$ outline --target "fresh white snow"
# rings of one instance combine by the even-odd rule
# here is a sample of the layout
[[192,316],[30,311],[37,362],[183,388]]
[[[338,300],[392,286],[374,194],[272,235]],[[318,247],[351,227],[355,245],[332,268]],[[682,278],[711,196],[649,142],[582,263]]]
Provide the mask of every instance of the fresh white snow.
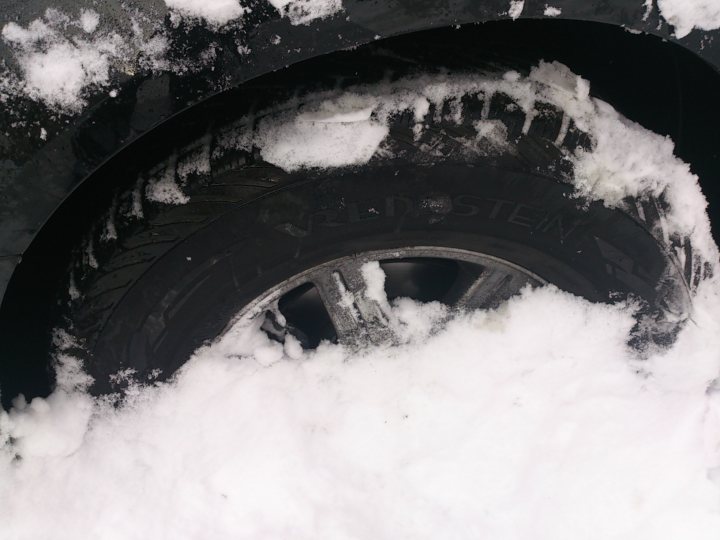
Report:
[[562,12],[563,11],[559,8],[547,5],[546,6],[543,13],[544,15],[550,17],[554,17],[559,16]]
[[248,9],[241,4],[240,0],[164,0],[165,4],[171,9],[183,16],[193,19],[204,20],[212,26],[218,27],[226,24],[234,20],[241,19]]
[[62,387],[46,400],[37,399],[0,416],[0,432],[11,441],[0,454],[0,512],[4,538],[194,538],[492,538],[584,539],[715,540],[720,527],[720,470],[720,392],[707,393],[708,383],[718,370],[717,284],[712,282],[710,312],[686,328],[673,350],[640,362],[624,345],[633,322],[631,306],[592,304],[549,287],[525,292],[496,311],[457,316],[439,331],[436,323],[447,314],[442,306],[402,300],[394,305],[395,316],[411,330],[403,346],[370,348],[355,354],[328,344],[311,353],[273,342],[254,328],[237,328],[215,345],[199,351],[171,384],[135,388],[119,410],[86,396],[77,366],[63,365]]
[[658,0],[657,4],[662,15],[668,22],[674,26],[676,38],[683,38],[695,28],[703,30],[714,30],[720,28],[720,3],[716,0]]
[[186,204],[190,200],[188,196],[184,194],[181,188],[176,181],[177,163],[177,158],[173,157],[167,165],[167,167],[151,178],[148,181],[145,191],[146,198],[151,201],[166,204]]
[[[42,19],[36,19],[25,28],[11,21],[2,27],[2,38],[15,48],[22,75],[21,90],[30,97],[44,102],[50,106],[76,112],[85,104],[82,94],[83,90],[91,85],[103,86],[109,82],[110,72],[113,61],[125,54],[125,43],[117,33],[112,32],[95,34],[99,18],[96,12],[83,10],[78,20],[73,20],[59,11],[48,9]],[[82,32],[78,35],[71,36],[69,27],[75,27]]]
[[334,15],[343,10],[342,0],[267,0],[282,14],[288,17],[292,24],[296,25],[303,24],[308,24],[314,20],[326,18]]
[[[169,65],[165,57],[169,46],[168,40],[163,34],[149,35],[147,29],[143,30],[138,17],[131,17],[132,33],[128,35],[102,28],[99,14],[92,10],[80,10],[76,19],[56,9],[47,9],[42,17],[34,20],[24,27],[12,21],[4,25],[0,34],[2,38],[14,51],[20,70],[19,77],[6,71],[0,85],[5,93],[19,93],[43,103],[52,109],[66,113],[77,113],[82,110],[91,91],[108,86],[114,74],[124,71],[132,72],[140,68],[150,71],[177,69]],[[109,96],[116,97],[118,93],[117,89],[110,89]]]
[[[48,8],[42,17],[31,21],[26,27],[12,21],[3,25],[0,34],[3,40],[13,48],[20,72],[16,75],[7,70],[0,81],[0,90],[5,94],[21,93],[54,109],[66,113],[78,113],[84,108],[88,92],[108,85],[114,73],[136,70],[187,72],[204,65],[214,57],[215,51],[210,49],[196,58],[188,58],[171,65],[165,56],[170,47],[169,38],[161,27],[161,21],[150,21],[139,12],[128,12],[132,32],[127,34],[101,28],[101,19],[98,13],[89,9],[81,9],[75,18],[57,9]],[[191,23],[204,23],[216,31],[231,23],[240,23],[249,9],[241,0],[164,0],[176,24],[181,19]],[[271,4],[294,25],[305,24],[334,15],[343,9],[341,0],[271,0]]]
[[330,113],[326,116],[319,111],[313,114],[290,114],[283,118],[273,117],[260,123],[255,142],[262,148],[261,154],[266,161],[281,165],[284,169],[291,171],[306,167],[335,167],[364,164],[370,160],[390,130],[386,125],[370,118],[372,109],[367,107],[359,111],[346,111],[335,116]]
[[524,0],[510,0],[510,6],[508,10],[507,15],[511,17],[514,20],[520,17],[524,8]]
[[99,23],[99,15],[96,11],[86,9],[81,11],[80,20],[80,24],[83,30],[87,33],[91,34],[96,30]]

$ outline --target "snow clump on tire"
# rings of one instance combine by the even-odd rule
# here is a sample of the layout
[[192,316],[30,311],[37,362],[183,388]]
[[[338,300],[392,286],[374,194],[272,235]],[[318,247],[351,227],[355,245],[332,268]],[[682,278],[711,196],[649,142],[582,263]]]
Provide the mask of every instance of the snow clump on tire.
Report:
[[[536,115],[543,114],[538,104],[546,104],[563,111],[562,125],[556,139],[558,145],[576,129],[590,137],[590,147],[578,146],[564,157],[573,165],[573,172],[564,178],[574,185],[578,196],[599,201],[610,207],[621,207],[626,199],[661,198],[667,203],[659,235],[664,241],[674,235],[687,236],[692,233],[703,239],[693,248],[711,261],[717,251],[709,233],[710,227],[705,211],[707,204],[700,190],[697,176],[691,173],[690,168],[673,154],[674,144],[669,138],[655,134],[624,118],[608,104],[590,96],[590,84],[558,62],[542,62],[525,77],[512,71],[499,78],[495,75],[425,75],[383,84],[353,87],[341,92],[327,92],[306,96],[243,119],[220,135],[214,155],[218,157],[227,149],[258,150],[263,159],[287,171],[303,168],[326,168],[361,165],[390,154],[383,144],[392,120],[403,113],[411,112],[414,133],[419,136],[430,110],[462,123],[464,98],[506,95],[512,100],[511,107],[520,107],[526,116],[521,133],[527,133]],[[488,153],[505,151],[507,132],[487,117],[476,124],[477,139],[464,141],[469,151]]]

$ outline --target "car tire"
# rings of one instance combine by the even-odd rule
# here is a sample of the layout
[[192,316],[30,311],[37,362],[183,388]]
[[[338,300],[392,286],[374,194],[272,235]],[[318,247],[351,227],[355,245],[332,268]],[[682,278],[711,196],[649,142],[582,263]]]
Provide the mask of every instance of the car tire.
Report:
[[[67,287],[57,293],[63,307],[58,321],[81,345],[73,352],[83,358],[86,371],[94,378],[93,393],[104,394],[122,391],[130,379],[142,382],[168,379],[201,346],[221,335],[242,308],[279,283],[332,260],[375,251],[419,247],[446,248],[481,254],[514,265],[557,287],[593,301],[606,302],[632,298],[643,305],[644,323],[639,322],[634,339],[637,348],[671,343],[679,324],[662,318],[670,303],[675,312],[687,303],[688,275],[654,233],[662,215],[662,202],[651,200],[628,201],[623,210],[573,198],[572,167],[566,157],[579,147],[591,149],[593,140],[573,125],[563,125],[563,111],[546,103],[536,102],[528,125],[526,113],[506,94],[464,101],[462,122],[450,121],[442,114],[429,113],[421,136],[415,133],[408,113],[393,118],[384,145],[390,151],[362,165],[329,169],[309,168],[288,172],[263,160],[258,151],[243,149],[223,153],[208,169],[194,172],[182,185],[182,200],[160,202],[147,197],[149,180],[163,174],[176,175],[176,154],[160,157],[152,171],[138,171],[139,183],[116,197],[112,207],[100,215],[76,250]],[[458,141],[474,133],[473,123],[481,118],[501,124],[508,144],[502,151],[487,154],[471,153]],[[202,140],[213,157],[220,129]],[[314,99],[311,93],[301,105]]]

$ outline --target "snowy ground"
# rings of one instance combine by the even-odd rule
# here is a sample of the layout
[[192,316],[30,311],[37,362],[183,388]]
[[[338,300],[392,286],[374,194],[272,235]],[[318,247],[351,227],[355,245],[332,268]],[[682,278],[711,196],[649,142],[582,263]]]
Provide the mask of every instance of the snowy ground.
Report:
[[[549,287],[526,292],[496,310],[448,316],[446,307],[400,300],[392,308],[403,329],[404,343],[352,352],[328,343],[312,353],[273,342],[256,329],[239,327],[195,355],[172,383],[134,387],[119,409],[87,395],[82,370],[71,358],[61,357],[58,389],[51,397],[26,403],[19,397],[13,410],[0,415],[0,538],[425,538],[718,540],[720,528],[720,281],[708,276],[694,289],[692,315],[672,348],[641,358],[627,346],[635,305],[596,305]],[[388,114],[413,109],[420,125],[432,102],[475,92],[504,91],[529,109],[537,97],[557,104],[594,138],[595,151],[572,154],[578,195],[618,207],[627,195],[664,194],[670,205],[662,236],[689,236],[698,256],[719,276],[717,247],[712,243],[703,199],[688,167],[673,156],[673,143],[624,120],[606,104],[590,99],[588,84],[558,64],[540,64],[526,79],[511,71],[502,80],[451,78],[434,84],[422,78],[370,90],[362,88],[303,110],[270,116],[244,141],[229,136],[234,145],[258,145],[265,159],[287,169],[323,165],[325,157],[303,151],[302,140],[338,160],[328,166],[361,165],[381,151]],[[478,141],[492,133],[479,123]],[[202,3],[177,1],[176,8]],[[333,140],[347,151],[338,155]]]
[[282,347],[255,330],[240,332],[196,355],[173,384],[138,389],[123,408],[114,409],[71,389],[17,408],[1,421],[16,440],[0,456],[0,517],[3,538],[350,538],[653,539],[718,539],[720,524],[720,390],[708,394],[705,368],[720,346],[717,322],[701,312],[670,352],[639,362],[625,345],[633,321],[630,307],[595,305],[548,287],[525,294],[494,312],[478,312],[455,318],[441,331],[426,337],[444,308],[400,300],[394,310],[410,331],[408,344],[393,348],[371,348],[355,355],[328,344],[312,354]]

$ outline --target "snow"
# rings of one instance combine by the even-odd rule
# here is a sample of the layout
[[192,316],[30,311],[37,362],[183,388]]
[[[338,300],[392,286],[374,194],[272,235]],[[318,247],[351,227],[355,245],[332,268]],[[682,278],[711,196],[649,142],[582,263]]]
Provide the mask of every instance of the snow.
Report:
[[554,17],[559,16],[562,12],[563,11],[559,8],[546,5],[546,6],[543,13],[544,15],[550,17]]
[[290,21],[293,25],[308,24],[314,20],[326,18],[334,15],[343,10],[342,0],[268,0],[283,16],[287,16]]
[[80,17],[80,24],[83,30],[87,33],[91,34],[96,30],[99,23],[99,17],[98,13],[92,10],[82,10]]
[[510,0],[510,6],[507,13],[510,17],[514,20],[520,17],[524,8],[524,0]]
[[108,56],[113,53],[114,49],[111,42],[108,47],[96,48],[89,44],[79,46],[66,43],[62,43],[54,45],[45,52],[36,52],[29,54],[23,67],[28,93],[45,100],[52,104],[73,108],[82,89],[90,84],[104,84],[108,82],[109,68]]
[[[7,23],[2,29],[2,38],[15,48],[19,65],[23,75],[22,90],[29,98],[41,100],[50,106],[76,112],[85,104],[82,94],[85,88],[92,85],[103,86],[109,82],[111,63],[124,54],[124,42],[117,33],[94,34],[99,20],[97,13],[85,9],[78,20],[70,20],[66,15],[48,8],[43,19],[36,19],[25,28],[13,22]],[[86,35],[71,36],[68,24],[78,26]]]
[[365,297],[381,305],[387,303],[387,299],[385,293],[385,275],[381,268],[379,263],[375,261],[366,263],[361,267],[362,276],[366,286],[365,293]]
[[[0,514],[6,538],[48,537],[146,538],[149,534],[177,538],[321,538],[478,538],[562,538],[715,539],[720,528],[720,486],[709,479],[709,471],[720,463],[718,400],[705,395],[711,365],[717,374],[718,318],[703,318],[684,332],[676,349],[640,364],[625,345],[633,320],[630,306],[593,304],[548,287],[525,292],[499,309],[457,316],[439,331],[436,324],[443,312],[435,304],[419,305],[406,299],[394,305],[396,316],[416,331],[399,347],[373,347],[355,354],[329,344],[312,353],[272,342],[254,328],[237,328],[225,340],[197,352],[173,383],[136,388],[120,409],[87,397],[72,379],[50,398],[21,404],[0,419],[1,430],[14,440],[0,456]],[[717,315],[717,283],[713,283],[714,308]]]
[[662,15],[674,28],[675,37],[680,38],[684,37],[690,33],[695,28],[703,30],[714,30],[720,28],[720,3],[715,0],[658,0],[658,6]]
[[148,200],[159,203],[171,205],[184,204],[188,203],[190,199],[183,192],[176,180],[177,169],[176,164],[176,158],[174,158],[163,171],[149,179],[145,191],[145,195]]
[[[20,73],[20,78],[8,72],[0,85],[14,93],[21,93],[30,98],[41,102],[53,110],[67,114],[79,113],[85,106],[87,98],[93,90],[107,87],[114,75],[121,72],[131,73],[140,68],[150,71],[175,70],[176,66],[170,66],[165,57],[169,46],[168,39],[162,33],[147,36],[135,17],[131,17],[132,35],[124,37],[117,32],[100,29],[100,16],[94,10],[80,10],[77,19],[55,9],[48,9],[42,17],[34,20],[24,27],[14,22],[9,22],[2,27],[1,37],[13,49]],[[112,89],[107,93],[111,97],[117,97],[118,89]]]
[[645,9],[642,18],[643,21],[647,21],[653,9],[653,0],[644,0],[643,5]]
[[268,162],[281,165],[285,170],[292,171],[305,167],[337,167],[364,164],[370,160],[388,133],[388,127],[377,121],[370,119],[371,109],[347,112],[337,116],[316,114],[294,115],[281,119],[275,117],[261,122],[255,142],[262,148],[261,155]]
[[171,9],[185,17],[203,20],[212,26],[217,27],[225,25],[234,20],[238,20],[247,12],[247,8],[243,7],[238,0],[164,0],[165,4]]
[[[174,12],[186,18],[204,21],[212,27],[218,28],[234,21],[240,21],[249,10],[240,0],[164,0],[166,5]],[[327,18],[343,10],[342,0],[267,0],[282,15],[288,18],[293,25],[308,24],[314,20]]]
[[[455,313],[440,304],[398,299],[389,307],[383,291],[384,276],[377,262],[362,266],[366,298],[387,308],[399,345],[374,345],[356,351],[327,343],[305,352],[297,341],[273,342],[255,325],[238,324],[212,344],[199,349],[171,382],[137,381],[131,371],[116,374],[132,384],[119,406],[87,394],[90,381],[71,351],[78,346],[69,334],[56,334],[58,387],[51,396],[27,401],[18,396],[11,411],[0,411],[0,517],[3,538],[354,538],[473,538],[717,540],[720,529],[720,267],[697,179],[673,153],[673,142],[621,117],[611,106],[591,97],[589,83],[559,64],[542,62],[526,76],[510,71],[502,77],[467,74],[426,76],[308,96],[244,120],[221,140],[229,148],[258,149],[265,160],[287,170],[357,166],[386,155],[385,141],[393,115],[409,111],[418,137],[434,104],[454,102],[449,118],[463,118],[459,97],[506,93],[529,115],[538,100],[554,104],[591,136],[593,149],[568,152],[577,196],[621,208],[626,197],[663,196],[668,203],[665,234],[686,235],[712,271],[693,290],[693,314],[672,346],[640,358],[627,344],[636,317],[634,303],[595,304],[548,286],[526,290],[495,310]],[[52,13],[25,28],[9,22],[2,33],[26,58],[26,92],[65,107],[74,107],[86,84],[104,84],[113,53],[98,46],[111,35],[96,35],[98,23],[82,14],[77,25],[87,36],[70,41],[53,32],[62,16]],[[141,177],[129,203],[132,215],[142,218],[142,197],[168,204],[184,203],[183,178],[210,170],[209,143],[174,158],[146,182]],[[479,119],[469,150],[504,151],[507,134],[490,120]],[[63,79],[51,70],[35,88],[31,71],[62,52]],[[523,2],[512,2],[519,17]]]
[[[610,207],[622,207],[627,197],[662,196],[672,202],[665,213],[664,231],[656,231],[658,236],[687,236],[697,231],[694,249],[707,260],[713,260],[716,250],[710,235],[710,224],[704,210],[706,202],[699,188],[698,179],[690,170],[689,166],[674,155],[674,143],[668,138],[655,134],[624,118],[608,104],[591,96],[589,83],[558,62],[541,62],[526,77],[512,70],[500,77],[496,74],[451,74],[411,77],[388,83],[354,86],[341,91],[312,94],[293,100],[239,121],[237,129],[223,135],[218,142],[221,148],[259,149],[264,160],[288,171],[295,171],[301,168],[331,168],[364,164],[373,159],[382,159],[391,155],[383,145],[393,116],[410,111],[415,121],[413,128],[416,137],[421,134],[431,105],[451,104],[454,110],[449,119],[459,122],[463,116],[459,98],[465,95],[480,100],[499,92],[510,96],[531,120],[537,102],[551,103],[565,112],[565,126],[571,121],[592,138],[592,151],[576,149],[565,156],[574,165],[574,175],[567,179],[574,184],[577,197],[592,201],[598,200]],[[489,156],[506,150],[506,132],[496,122],[481,120],[476,123],[477,138],[464,141],[469,152]],[[256,119],[257,128],[250,129]]]

